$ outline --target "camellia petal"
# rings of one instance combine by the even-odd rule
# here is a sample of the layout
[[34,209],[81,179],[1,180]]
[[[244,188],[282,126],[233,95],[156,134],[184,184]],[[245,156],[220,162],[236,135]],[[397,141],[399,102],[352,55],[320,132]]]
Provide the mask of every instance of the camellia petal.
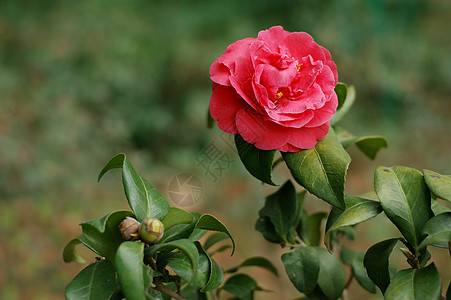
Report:
[[311,148],[326,135],[329,129],[329,122],[336,110],[338,103],[334,89],[338,78],[336,67],[328,50],[314,42],[313,38],[305,32],[287,32],[280,25],[258,33],[257,38],[247,38],[231,44],[222,55],[212,65],[210,69],[211,78],[214,83],[213,92],[210,102],[210,111],[213,118],[218,121],[218,126],[227,133],[239,134],[248,142],[263,150],[278,150],[286,152],[292,152]]

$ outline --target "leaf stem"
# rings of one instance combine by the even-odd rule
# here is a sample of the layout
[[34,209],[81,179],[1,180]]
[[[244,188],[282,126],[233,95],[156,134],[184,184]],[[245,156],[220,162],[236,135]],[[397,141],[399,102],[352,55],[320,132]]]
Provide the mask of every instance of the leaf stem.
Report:
[[154,280],[155,287],[154,289],[166,294],[173,298],[177,300],[186,300],[183,296],[171,290],[162,283],[160,277],[155,277]]

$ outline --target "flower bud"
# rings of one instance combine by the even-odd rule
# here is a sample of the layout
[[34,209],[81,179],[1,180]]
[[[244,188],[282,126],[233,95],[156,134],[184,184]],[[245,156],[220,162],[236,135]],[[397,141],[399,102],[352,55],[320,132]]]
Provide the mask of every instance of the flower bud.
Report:
[[162,237],[164,233],[164,226],[160,220],[155,218],[146,218],[141,224],[139,231],[139,236],[141,240],[149,244],[152,244],[158,242]]
[[126,240],[137,240],[139,235],[138,235],[140,224],[136,219],[130,217],[126,217],[119,225],[120,232],[122,237]]

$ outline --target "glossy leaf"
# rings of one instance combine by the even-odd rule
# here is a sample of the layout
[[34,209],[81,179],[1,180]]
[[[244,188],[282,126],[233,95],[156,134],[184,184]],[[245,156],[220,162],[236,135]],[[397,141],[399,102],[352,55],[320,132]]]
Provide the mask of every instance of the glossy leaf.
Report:
[[207,280],[206,284],[202,287],[201,292],[204,292],[216,289],[222,284],[224,276],[223,273],[222,268],[217,264],[215,260],[212,259],[199,242],[196,242],[196,245],[199,251],[200,252],[206,256],[209,262],[209,267]]
[[224,233],[229,237],[232,242],[232,252],[231,254],[232,256],[235,250],[235,242],[231,234],[225,225],[221,222],[215,217],[209,214],[205,214],[201,216],[200,217],[197,221],[195,228],[207,230],[211,230],[220,232]]
[[446,212],[448,213],[443,213],[436,216],[430,219],[423,228],[422,233],[428,235],[421,243],[419,247],[420,249],[425,247],[429,245],[440,244],[445,244],[443,245],[446,249],[448,246],[448,242],[451,241],[451,212]]
[[116,277],[113,265],[107,260],[101,260],[89,265],[78,274],[68,285],[65,290],[65,296],[67,300],[106,300],[111,298],[116,286]]
[[290,280],[295,287],[302,293],[308,293],[312,292],[316,285],[318,280],[320,269],[320,264],[317,253],[316,249],[309,247],[298,247],[295,251],[288,253],[284,253],[281,257],[285,267],[286,272]]
[[[384,211],[387,216],[396,226],[409,243],[417,250],[422,238],[422,229],[428,220],[432,215],[430,193],[424,182],[422,173],[417,170],[406,167],[399,166],[390,168],[384,167],[377,167],[375,174],[375,189]],[[413,254],[418,256],[418,252]]]
[[119,224],[127,217],[134,217],[133,213],[129,211],[117,211],[98,219],[90,220],[80,224],[83,232],[78,238],[89,248],[101,256],[108,258],[111,262],[115,263],[115,257],[117,249],[124,240],[121,236],[119,229]]
[[324,200],[334,206],[340,208],[344,208],[344,188],[346,172],[350,163],[351,159],[347,152],[343,149],[336,136],[334,130],[330,127],[329,132],[325,138],[318,142],[314,148],[293,153],[282,153],[282,156],[296,181],[311,193]]
[[[173,269],[174,272],[184,280],[188,282],[192,280],[193,273],[193,269],[189,259],[187,256],[181,253],[170,253],[170,257],[167,261],[167,266]],[[194,285],[201,288],[205,286],[207,282],[210,272],[210,265],[208,257],[204,253],[200,253],[198,257],[197,266],[197,271],[195,279]]]
[[368,276],[380,289],[384,294],[390,282],[389,258],[393,250],[399,239],[395,238],[380,242],[370,247],[366,253],[364,257],[364,266],[366,269]]
[[282,239],[284,242],[291,243],[295,243],[295,229],[297,225],[298,213],[299,210],[298,199],[295,188],[289,179],[278,191],[266,198],[264,207],[260,211],[259,213],[261,217],[268,217],[273,225],[276,232]]
[[64,262],[68,263],[69,262],[77,262],[83,264],[86,262],[78,253],[76,250],[76,246],[82,242],[79,238],[75,238],[68,242],[65,247],[63,251],[63,258]]
[[423,170],[424,176],[425,181],[430,190],[438,197],[445,200],[451,201],[451,177],[449,176],[442,175],[438,173],[428,170]]
[[353,86],[349,86],[348,88],[347,86],[347,91],[346,98],[343,104],[340,109],[336,111],[334,115],[330,121],[330,124],[333,125],[340,121],[349,110],[352,106],[355,100],[355,89]]
[[162,222],[164,226],[165,230],[168,230],[174,226],[180,224],[189,224],[193,222],[195,218],[192,214],[182,209],[175,207],[171,207],[168,212],[168,214],[163,218]]
[[221,232],[217,232],[209,236],[205,242],[203,246],[204,249],[207,250],[215,244],[224,240],[228,238],[229,237],[225,234]]
[[116,258],[116,267],[122,291],[125,297],[130,300],[142,300],[146,299],[146,290],[150,289],[150,285],[152,281],[152,271],[149,267],[144,265],[143,260],[143,252],[145,244],[140,242],[134,242],[126,241],[118,248]]
[[[156,244],[145,249],[145,253],[146,257],[151,257],[157,252],[162,250],[171,251],[176,248],[181,250],[189,259],[191,263],[191,267],[193,271],[192,274],[197,274],[197,266],[199,258],[199,254],[197,248],[193,242],[187,239],[181,239],[173,241],[162,244]],[[196,276],[193,276],[191,279],[192,282],[196,282]]]
[[330,231],[347,226],[354,225],[365,221],[374,217],[378,215],[382,210],[381,204],[379,202],[355,196],[346,195],[345,202],[346,208],[344,211],[333,207],[333,210],[337,210],[338,214],[334,217],[332,224],[328,223],[327,226],[327,231]]
[[208,231],[203,229],[194,229],[190,236],[189,235],[188,239],[194,242],[195,241],[197,241],[203,237]]
[[153,217],[161,220],[169,213],[169,204],[165,198],[146,180],[137,173],[125,154],[121,153],[113,157],[102,170],[99,175],[98,180],[102,178],[105,173],[112,169],[118,168],[122,168],[122,179],[124,187],[124,190],[130,206],[137,217],[138,221],[141,221],[148,217]]
[[235,142],[238,153],[240,158],[248,172],[256,178],[268,184],[272,185],[276,185],[272,180],[271,175],[275,153],[275,150],[263,150],[256,148],[253,144],[247,143],[239,134],[235,134]]
[[380,149],[389,147],[385,138],[381,136],[369,136],[357,137],[353,135],[345,130],[341,128],[336,128],[336,133],[339,140],[343,147],[346,149],[354,144],[370,159],[374,160],[376,156]]
[[375,285],[369,277],[363,263],[364,255],[363,251],[362,253],[358,253],[351,262],[351,267],[354,275],[357,281],[363,288],[371,293],[376,293],[376,290]]
[[254,291],[258,289],[257,283],[250,276],[243,274],[238,274],[229,278],[221,288],[221,289],[226,291],[233,295],[237,296],[239,299],[246,300],[252,300],[253,298]]
[[342,294],[346,283],[345,274],[344,270],[337,257],[328,252],[325,248],[313,247],[316,251],[317,256],[320,264],[320,269],[318,279],[318,285],[323,293],[327,296],[328,299],[338,299]]
[[425,300],[423,299],[439,300],[441,293],[441,279],[437,269],[433,263],[427,267],[422,269],[411,269],[399,271],[393,278],[384,295],[386,300]]
[[319,245],[321,238],[321,226],[323,219],[327,218],[328,214],[329,213],[323,212],[318,212],[309,216],[308,217],[307,241],[310,245],[315,246],[319,246]]
[[347,95],[347,88],[346,84],[342,83],[343,82],[338,82],[334,89],[338,99],[338,104],[337,111],[339,111],[343,105],[346,99]]
[[275,243],[279,243],[283,242],[282,237],[276,232],[274,224],[271,221],[269,217],[266,217],[260,216],[258,220],[256,221],[255,228],[257,231],[261,232],[265,239],[270,242]]
[[233,273],[237,271],[243,267],[252,266],[257,266],[267,270],[277,276],[278,276],[278,272],[274,265],[273,266],[272,262],[267,259],[266,258],[257,256],[258,257],[253,257],[249,258],[244,261],[239,265],[233,268],[229,269],[224,272],[229,273]]

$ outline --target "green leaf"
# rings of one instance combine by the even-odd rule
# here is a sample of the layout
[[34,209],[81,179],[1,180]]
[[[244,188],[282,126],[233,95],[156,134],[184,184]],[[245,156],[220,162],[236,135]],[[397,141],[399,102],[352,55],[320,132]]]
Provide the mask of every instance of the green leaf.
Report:
[[355,100],[355,89],[352,85],[347,88],[347,93],[346,98],[342,106],[339,110],[336,111],[334,115],[330,121],[330,124],[333,125],[340,121],[343,117],[349,110],[352,106]]
[[347,152],[343,149],[336,136],[334,130],[330,127],[329,132],[325,138],[318,142],[314,148],[293,153],[282,153],[282,156],[296,181],[311,193],[331,204],[339,208],[344,208],[344,188],[346,172],[350,163],[351,159]]
[[195,241],[197,241],[203,237],[208,231],[203,229],[194,229],[190,236],[189,235],[188,239],[194,242]]
[[[157,252],[163,250],[171,251],[176,248],[181,250],[182,252],[186,254],[189,259],[191,263],[191,269],[193,270],[192,274],[197,274],[197,272],[199,256],[197,248],[193,242],[187,239],[181,239],[173,241],[162,244],[156,244],[145,249],[145,253],[146,257],[151,257]],[[193,276],[191,279],[192,282],[196,282],[196,276]]]
[[447,289],[446,296],[446,300],[451,300],[451,280],[450,282]]
[[204,249],[207,250],[212,246],[217,243],[222,241],[228,238],[229,237],[225,234],[221,232],[217,232],[209,236],[205,242],[203,246]]
[[256,148],[253,144],[247,143],[239,134],[235,134],[235,142],[238,153],[240,158],[248,172],[256,178],[268,184],[272,185],[276,185],[272,180],[271,175],[275,153],[275,150],[263,150]]
[[423,170],[424,176],[425,181],[430,190],[438,197],[445,200],[451,201],[451,177],[449,176],[442,175],[438,173],[428,170]]
[[264,207],[259,211],[260,217],[268,217],[273,225],[277,234],[281,237],[284,242],[291,243],[295,243],[295,231],[298,220],[298,212],[299,210],[298,199],[295,188],[289,179],[279,190],[266,198]]
[[116,251],[119,246],[124,240],[121,235],[119,229],[119,224],[127,217],[134,217],[133,213],[129,211],[116,211],[101,218],[87,221],[80,224],[83,232],[78,238],[89,248],[101,256],[108,258],[111,262],[115,262]]
[[276,232],[274,224],[271,221],[269,217],[264,217],[260,216],[258,220],[256,221],[255,228],[257,231],[261,232],[265,239],[270,242],[275,243],[280,243],[283,241],[281,236]]
[[327,232],[340,228],[360,223],[372,218],[378,215],[382,210],[381,204],[379,202],[355,196],[346,195],[345,200],[346,209],[344,211],[336,208],[331,208],[338,212],[330,215],[334,216],[333,220],[326,225]]
[[[184,280],[188,282],[192,280],[193,273],[193,269],[189,259],[187,256],[181,253],[170,253],[167,262],[167,266],[173,269],[174,272]],[[208,257],[204,253],[200,253],[198,257],[196,279],[193,283],[196,286],[202,288],[207,284],[208,277],[210,273],[210,265]]]
[[324,248],[317,247],[313,247],[316,251],[317,256],[320,264],[320,269],[318,279],[318,285],[323,293],[331,300],[334,299],[338,299],[342,294],[346,284],[345,273],[343,268],[336,256],[333,255]]
[[308,217],[307,234],[307,241],[310,245],[315,246],[319,246],[319,245],[321,238],[321,226],[322,220],[326,218],[329,214],[325,212],[318,212]]
[[231,234],[225,225],[221,222],[215,217],[209,214],[205,214],[201,216],[200,217],[197,221],[195,228],[209,230],[218,231],[224,233],[229,237],[232,242],[232,247],[233,245],[231,256],[235,251],[235,242]]
[[358,253],[349,249],[344,246],[341,246],[340,249],[340,257],[341,261],[345,264],[350,265],[355,258],[357,257]]
[[312,292],[315,287],[317,283],[320,270],[320,264],[316,250],[312,247],[298,247],[295,251],[288,253],[284,253],[281,257],[285,267],[286,272],[290,280],[295,287],[302,293],[308,293]]
[[209,262],[209,270],[208,274],[209,274],[207,282],[200,291],[203,292],[210,291],[216,289],[222,284],[224,276],[223,273],[222,268],[217,264],[215,260],[212,259],[199,242],[196,242],[199,251],[205,255],[208,258]]
[[243,274],[236,274],[228,279],[222,287],[221,290],[224,290],[236,296],[240,299],[245,300],[252,300],[254,291],[258,289],[257,283],[250,276]]
[[384,296],[386,300],[422,300],[424,299],[439,300],[441,293],[441,279],[439,273],[434,264],[432,264],[427,267],[422,269],[411,269],[399,271],[394,277],[387,289]]
[[337,95],[338,100],[338,104],[337,111],[340,110],[344,103],[346,99],[347,93],[347,88],[346,84],[340,82],[339,81],[335,87],[335,92]]
[[152,272],[150,268],[144,265],[143,260],[144,243],[140,242],[132,242],[128,241],[121,244],[117,251],[116,260],[116,267],[122,291],[125,297],[130,300],[142,300],[146,299],[146,290],[150,290],[150,285],[152,281]]
[[99,174],[98,181],[102,178],[105,173],[112,169],[118,168],[122,168],[122,179],[125,193],[131,208],[140,222],[146,218],[149,217],[157,218],[161,220],[169,213],[169,204],[165,198],[146,180],[137,173],[128,159],[125,154],[121,153],[113,157],[106,165]]
[[388,144],[385,138],[381,136],[369,136],[357,137],[353,135],[345,130],[341,128],[336,128],[336,133],[339,140],[343,147],[346,149],[354,144],[368,157],[373,160],[375,159],[376,155],[381,148],[387,148]]
[[420,249],[430,245],[446,243],[440,246],[447,248],[448,246],[448,242],[451,241],[451,212],[446,212],[448,213],[443,213],[436,216],[430,219],[423,228],[422,233],[428,235],[421,243],[419,247]]
[[67,300],[95,300],[110,299],[110,298],[114,292],[116,285],[116,278],[114,268],[110,261],[106,260],[101,260],[89,265],[80,272],[67,286],[65,290],[65,296]]
[[207,128],[210,129],[213,127],[215,121],[212,117],[210,113],[210,112],[209,108],[207,111]]
[[364,261],[364,253],[360,251],[354,258],[351,263],[351,267],[354,275],[360,285],[365,289],[371,293],[375,294],[376,290],[375,285],[368,276],[367,272],[364,266],[363,259]]
[[265,269],[269,271],[275,275],[278,276],[278,272],[274,265],[267,259],[263,257],[257,256],[258,257],[253,257],[249,258],[244,261],[239,265],[233,268],[229,269],[224,272],[229,273],[233,273],[239,270],[240,268],[250,266],[257,266]]
[[366,253],[364,257],[364,267],[366,268],[368,276],[380,289],[384,294],[390,282],[389,258],[393,250],[399,239],[395,238],[393,239],[389,239],[378,243],[370,247]]
[[431,208],[434,214],[435,215],[436,215],[447,212],[451,212],[451,209],[438,203],[439,202],[435,200],[431,200]]
[[393,168],[381,167],[377,168],[375,174],[375,189],[384,211],[387,216],[396,226],[409,243],[414,247],[416,256],[418,256],[418,247],[422,239],[422,235],[421,231],[427,221],[433,214],[431,210],[431,202],[430,193],[424,182],[422,173],[417,170],[406,167],[398,166]]
[[165,230],[168,230],[174,226],[180,224],[189,224],[193,222],[195,218],[192,214],[182,209],[175,207],[171,207],[168,212],[168,214],[163,218],[162,222],[164,226]]
[[83,264],[86,262],[77,252],[75,247],[82,242],[79,238],[75,238],[68,242],[65,247],[63,251],[63,259],[66,263],[75,261],[76,262]]

